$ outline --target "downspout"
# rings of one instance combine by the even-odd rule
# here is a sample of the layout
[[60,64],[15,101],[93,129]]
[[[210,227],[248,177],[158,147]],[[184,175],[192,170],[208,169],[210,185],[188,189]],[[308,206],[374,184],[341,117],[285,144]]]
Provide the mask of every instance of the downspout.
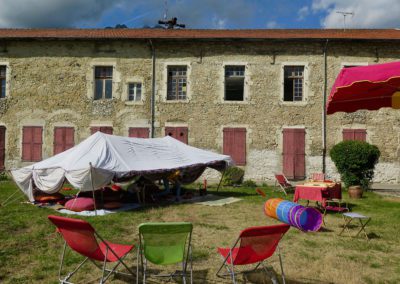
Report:
[[151,48],[152,62],[152,84],[151,103],[151,138],[154,138],[155,136],[155,126],[154,128],[155,120],[155,75],[155,63],[156,57],[155,48],[151,39],[149,39],[149,43]]
[[324,81],[323,100],[323,104],[322,106],[323,110],[322,115],[323,113],[322,132],[322,171],[325,175],[326,171],[326,156],[327,148],[326,144],[327,140],[327,115],[326,111],[327,93],[327,51],[329,39],[326,39],[326,40],[323,51],[324,63]]

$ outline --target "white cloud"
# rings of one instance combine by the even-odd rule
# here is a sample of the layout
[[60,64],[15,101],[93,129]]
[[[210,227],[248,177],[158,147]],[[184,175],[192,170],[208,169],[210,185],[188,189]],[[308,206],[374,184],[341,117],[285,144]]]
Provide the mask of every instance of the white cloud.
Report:
[[299,21],[303,20],[310,14],[310,10],[308,6],[303,6],[298,12],[298,19]]
[[275,21],[270,21],[268,22],[267,22],[266,26],[268,29],[272,29],[280,27],[279,26],[279,24]]
[[325,28],[343,28],[343,15],[336,12],[349,12],[354,13],[354,17],[350,15],[346,17],[346,28],[396,28],[400,27],[400,0],[351,0],[353,1],[345,0],[313,0],[312,7],[313,12],[327,12],[326,16],[321,21],[321,26]]

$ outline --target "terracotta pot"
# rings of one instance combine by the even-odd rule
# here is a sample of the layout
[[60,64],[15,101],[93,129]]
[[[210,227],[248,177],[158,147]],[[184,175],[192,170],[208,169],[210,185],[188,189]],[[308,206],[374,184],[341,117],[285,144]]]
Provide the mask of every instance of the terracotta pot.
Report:
[[348,193],[350,198],[357,199],[358,199],[362,198],[363,192],[363,190],[361,186],[357,185],[355,186],[350,186],[348,189]]

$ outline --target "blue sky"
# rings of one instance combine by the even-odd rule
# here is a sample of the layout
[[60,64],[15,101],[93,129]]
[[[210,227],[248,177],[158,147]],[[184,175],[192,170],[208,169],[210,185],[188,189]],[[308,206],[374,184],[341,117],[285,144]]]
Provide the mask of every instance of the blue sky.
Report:
[[336,12],[350,12],[354,14],[346,17],[346,28],[400,28],[400,0],[166,0],[6,0],[2,0],[0,12],[0,28],[70,28],[102,28],[119,24],[124,24],[131,28],[138,28],[155,25],[159,19],[164,18],[166,2],[168,7],[167,18],[176,17],[189,28],[202,29],[257,29],[280,28],[343,28],[343,16]]

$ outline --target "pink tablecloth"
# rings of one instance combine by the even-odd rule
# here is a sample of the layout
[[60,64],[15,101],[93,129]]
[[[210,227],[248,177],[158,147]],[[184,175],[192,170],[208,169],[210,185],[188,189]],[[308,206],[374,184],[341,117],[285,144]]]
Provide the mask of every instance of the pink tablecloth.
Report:
[[326,199],[329,197],[328,188],[325,186],[316,186],[300,185],[296,185],[294,197],[293,201],[296,202],[300,199],[312,200],[313,201],[318,201],[322,203],[322,206],[325,206]]

